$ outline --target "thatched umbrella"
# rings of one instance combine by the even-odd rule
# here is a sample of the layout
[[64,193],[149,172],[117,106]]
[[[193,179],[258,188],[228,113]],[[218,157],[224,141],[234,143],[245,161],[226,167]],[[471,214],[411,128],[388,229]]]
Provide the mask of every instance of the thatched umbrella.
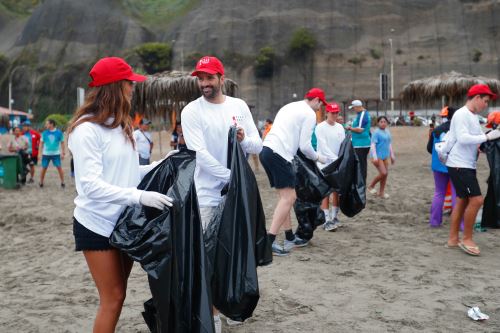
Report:
[[429,105],[445,97],[447,106],[453,103],[462,102],[469,88],[475,84],[487,84],[493,92],[498,93],[500,90],[500,80],[484,77],[467,75],[452,71],[452,72],[413,81],[404,86],[401,95],[403,103],[407,105],[412,104]]
[[[132,103],[133,111],[150,118],[156,118],[161,117],[163,118],[174,119],[175,113],[180,113],[181,109],[188,103],[202,95],[197,84],[197,78],[189,75],[191,73],[176,71],[164,72],[150,76],[145,82],[136,84],[134,97]],[[238,87],[236,83],[230,79],[225,78],[223,90],[226,95],[235,96]]]

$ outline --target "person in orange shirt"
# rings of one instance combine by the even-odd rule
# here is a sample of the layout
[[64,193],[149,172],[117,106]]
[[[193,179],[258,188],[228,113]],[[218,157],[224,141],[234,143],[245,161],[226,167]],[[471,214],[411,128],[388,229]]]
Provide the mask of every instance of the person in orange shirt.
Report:
[[273,124],[273,122],[270,118],[266,119],[264,127],[264,130],[262,134],[262,140],[264,140],[264,139],[271,129]]

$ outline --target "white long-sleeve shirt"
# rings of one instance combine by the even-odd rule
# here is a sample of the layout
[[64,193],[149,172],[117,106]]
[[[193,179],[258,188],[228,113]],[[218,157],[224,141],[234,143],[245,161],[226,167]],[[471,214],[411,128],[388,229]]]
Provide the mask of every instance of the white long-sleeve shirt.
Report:
[[345,131],[342,125],[336,122],[331,126],[326,120],[316,126],[315,132],[317,140],[317,152],[326,158],[326,163],[324,164],[317,162],[318,168],[322,169],[323,168],[337,159],[339,152],[341,144],[345,138]]
[[452,167],[476,169],[476,164],[478,153],[478,146],[487,140],[486,136],[482,130],[477,116],[465,106],[455,112],[451,121],[449,133],[447,136],[447,141],[446,148],[451,149],[445,166]]
[[317,160],[318,155],[314,150],[311,143],[311,138],[316,122],[316,114],[306,102],[303,100],[290,103],[284,106],[278,111],[271,129],[264,139],[263,145],[269,148],[289,162],[291,162],[296,154],[299,148],[306,157],[313,160]]
[[181,113],[181,120],[184,138],[188,149],[196,151],[195,184],[200,207],[217,206],[222,198],[220,193],[224,185],[229,181],[230,171],[227,167],[228,139],[228,132],[231,126],[236,124],[244,129],[245,137],[240,144],[245,153],[258,154],[262,148],[262,142],[247,104],[241,99],[225,96],[225,101],[220,104],[209,103],[203,96],[188,104]]
[[74,201],[76,205],[74,216],[85,228],[105,237],[110,237],[119,216],[125,207],[129,205],[139,204],[140,197],[143,191],[136,188],[144,174],[151,170],[153,165],[139,167],[138,154],[130,142],[126,139],[120,126],[113,129],[109,129],[94,123],[84,122],[76,127],[69,136],[68,146],[73,155],[75,170],[75,182],[78,195]]

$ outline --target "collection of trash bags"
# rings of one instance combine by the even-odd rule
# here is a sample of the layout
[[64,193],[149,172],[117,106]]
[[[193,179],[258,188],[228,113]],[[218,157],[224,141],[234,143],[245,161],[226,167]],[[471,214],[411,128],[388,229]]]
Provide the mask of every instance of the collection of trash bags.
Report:
[[184,150],[163,161],[144,178],[137,188],[164,193],[174,199],[174,206],[163,211],[143,206],[128,207],[121,215],[110,238],[111,244],[126,253],[147,272],[152,298],[144,304],[143,316],[151,332],[167,332],[171,333],[190,332],[214,332],[212,304],[216,306],[223,314],[232,319],[242,321],[251,316],[259,298],[257,267],[268,264],[272,261],[271,245],[266,235],[265,218],[255,177],[236,139],[236,129],[232,128],[229,133],[228,163],[231,169],[231,175],[227,193],[219,206],[204,237],[194,182],[195,152]]
[[481,144],[480,150],[486,154],[490,170],[490,174],[487,181],[488,185],[487,193],[485,197],[482,213],[481,226],[483,228],[500,228],[500,140],[492,140]]
[[328,196],[333,192],[339,193],[339,207],[343,214],[349,217],[353,217],[363,210],[366,204],[366,186],[362,176],[360,162],[355,152],[351,142],[351,135],[347,134],[340,147],[338,159],[328,165],[320,171],[317,167],[315,162],[306,158],[299,150],[293,162],[296,175],[296,183],[295,187],[297,199],[294,205],[294,209],[298,223],[296,234],[302,239],[308,240],[312,238],[314,230],[320,225],[325,223],[325,216],[320,206],[322,199]]

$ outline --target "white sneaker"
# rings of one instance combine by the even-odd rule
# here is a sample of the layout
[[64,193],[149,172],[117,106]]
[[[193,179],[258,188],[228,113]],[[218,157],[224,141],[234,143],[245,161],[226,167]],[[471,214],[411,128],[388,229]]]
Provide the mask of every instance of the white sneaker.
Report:
[[336,231],[338,227],[334,220],[327,220],[323,225],[324,230],[327,231]]
[[214,316],[213,316],[215,331],[215,333],[221,333],[222,331],[222,325],[220,317],[220,315],[216,315]]

